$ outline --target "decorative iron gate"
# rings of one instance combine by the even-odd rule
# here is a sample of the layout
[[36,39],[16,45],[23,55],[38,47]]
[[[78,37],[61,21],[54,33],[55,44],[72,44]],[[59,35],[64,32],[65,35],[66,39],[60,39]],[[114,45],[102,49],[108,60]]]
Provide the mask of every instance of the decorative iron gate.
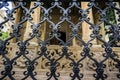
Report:
[[[14,75],[19,75],[16,70],[16,66],[20,64],[17,61],[21,59],[25,59],[24,63],[21,62],[23,66],[17,71],[22,70],[23,77],[20,77],[20,79],[25,80],[29,78],[29,79],[38,80],[44,80],[40,78],[36,78],[39,72],[36,70],[38,70],[44,66],[40,67],[39,68],[40,64],[44,64],[47,68],[46,74],[47,80],[60,80],[61,74],[59,68],[60,67],[64,70],[65,66],[68,65],[67,66],[71,71],[68,76],[72,80],[76,80],[74,79],[80,80],[84,79],[85,76],[83,67],[87,67],[83,63],[88,64],[87,66],[91,65],[91,71],[93,71],[92,78],[93,76],[95,80],[107,80],[110,76],[110,75],[106,73],[106,71],[108,67],[108,60],[110,60],[114,62],[113,64],[109,63],[115,68],[117,72],[115,77],[119,80],[120,78],[120,63],[119,54],[114,52],[113,47],[117,48],[119,53],[119,45],[118,45],[120,38],[119,32],[120,28],[120,7],[116,6],[116,3],[112,1],[114,0],[110,0],[107,2],[103,1],[103,2],[93,0],[86,2],[89,5],[85,7],[84,3],[86,3],[84,1],[72,0],[41,0],[33,1],[33,5],[31,6],[30,6],[32,2],[28,0],[24,1],[25,0],[14,1],[16,0],[10,1],[15,6],[10,9],[9,4],[10,3],[4,0],[0,2],[0,7],[1,11],[4,7],[6,16],[2,19],[4,20],[0,22],[1,36],[3,35],[2,30],[8,26],[4,25],[9,22],[10,22],[11,26],[10,27],[10,33],[9,37],[0,40],[0,52],[1,62],[3,65],[0,69],[0,80],[4,80],[8,77],[8,80],[14,80],[18,79]],[[102,49],[100,53],[96,54],[102,54],[100,60],[98,60],[98,57],[94,58],[95,54],[92,50],[93,46],[94,45],[98,44],[102,46],[103,47],[94,48],[98,50]],[[105,41],[101,33],[101,29],[105,30],[106,29],[104,29],[107,24],[108,28],[108,33],[112,34],[109,38],[108,36],[109,41]],[[30,52],[28,51],[32,49],[28,47],[30,46],[33,47],[33,51],[35,46],[31,46],[31,41],[34,42],[38,42],[34,44],[38,44],[36,52]],[[24,33],[23,35],[25,28],[29,32],[28,28],[32,32],[30,32],[29,36],[24,38]],[[65,62],[69,63],[61,66],[60,66],[64,57],[64,62]],[[76,40],[77,47],[73,45],[73,40]],[[13,40],[15,45],[10,47],[12,48],[10,49],[9,45],[13,45],[12,40]],[[93,19],[89,16],[95,17],[93,21],[90,20]],[[112,12],[108,11],[113,10],[114,14],[112,16]],[[91,61],[91,63],[87,63],[87,60]],[[37,21],[33,18],[39,18]],[[96,18],[95,14],[97,14],[98,18]],[[28,56],[32,54],[32,58]],[[116,16],[119,18],[115,20]],[[67,29],[66,27],[64,24],[67,24]],[[15,49],[15,51],[12,51],[11,49]],[[88,29],[84,30],[86,26],[87,28]],[[83,38],[84,35],[87,35],[87,36],[85,37]],[[42,36],[44,36],[44,39],[42,39]],[[98,42],[98,43],[94,43],[95,41]],[[84,23],[88,25],[83,25]],[[105,35],[106,35],[107,31],[106,30]],[[86,33],[87,32],[91,32],[92,33]],[[74,55],[77,53],[76,57]],[[72,19],[75,17],[75,20]],[[46,22],[46,26],[44,25]],[[85,31],[89,29],[89,31]],[[86,37],[88,38],[86,41]],[[54,44],[54,46],[50,45]],[[58,16],[60,17],[55,17]],[[89,34],[89,39],[88,35]],[[78,51],[81,50],[80,52]]]

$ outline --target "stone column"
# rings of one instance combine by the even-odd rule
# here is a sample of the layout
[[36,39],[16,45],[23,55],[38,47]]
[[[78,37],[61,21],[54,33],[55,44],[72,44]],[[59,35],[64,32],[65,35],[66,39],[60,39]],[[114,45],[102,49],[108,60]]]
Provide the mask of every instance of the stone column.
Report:
[[73,38],[73,46],[76,46],[76,38]]
[[[22,15],[21,12],[23,11],[19,8],[15,11],[17,12],[13,14],[13,17],[16,19],[14,21],[15,25],[17,25],[20,21],[20,19]],[[10,42],[15,43],[16,42],[16,38],[14,38],[10,40]],[[16,7],[15,3],[12,3],[12,6],[13,8]],[[13,32],[12,28],[10,28],[10,32]],[[14,24],[10,24],[13,25],[14,25]]]
[[[100,23],[99,19],[100,17],[100,15],[97,10],[99,9],[96,10],[96,9],[93,8],[94,21],[95,24],[99,24]],[[105,40],[105,25],[104,24],[106,23],[102,22],[99,26],[100,26],[99,34],[103,35],[102,36],[102,40]],[[100,8],[102,9],[105,5],[105,3],[104,2],[100,2],[99,7]],[[97,40],[97,44],[99,45],[103,44],[101,41]]]
[[[40,19],[40,7],[38,7],[34,9],[34,13],[32,14],[31,12],[31,17],[33,18],[32,22],[35,24],[39,23]],[[26,27],[23,39],[24,40],[28,39],[30,36],[28,35],[32,32],[31,25],[32,25],[28,20],[26,26]],[[37,43],[37,39],[35,38],[33,39],[29,42],[34,43],[34,42]],[[30,8],[34,7],[34,3],[36,2],[31,2],[30,7]]]
[[47,22],[44,22],[42,28],[41,26],[40,32],[42,33],[41,37],[42,38],[40,39],[44,41],[46,38],[46,34],[47,36],[46,32]]
[[[77,40],[75,36],[72,41],[72,46],[77,46]],[[74,23],[79,22],[77,20],[78,16],[76,15],[74,16],[70,16],[73,17],[73,23],[76,24]],[[69,35],[70,32],[67,31]],[[69,30],[68,28],[67,30]],[[79,45],[79,44],[78,43],[78,45]]]
[[[104,21],[100,26],[101,28],[99,34],[102,34],[102,39],[105,40],[105,32]],[[99,45],[103,43],[99,41],[98,42]]]
[[[91,39],[90,36],[91,32],[92,34],[92,30],[89,29],[90,25],[84,21],[83,23],[82,21],[82,39],[86,42],[87,42]],[[84,11],[85,10],[89,7],[87,6],[89,2],[81,2],[81,7]],[[90,23],[91,21],[94,25],[93,16],[92,9],[90,9],[89,12],[88,16],[90,19]],[[96,39],[91,42],[94,44],[96,44]]]

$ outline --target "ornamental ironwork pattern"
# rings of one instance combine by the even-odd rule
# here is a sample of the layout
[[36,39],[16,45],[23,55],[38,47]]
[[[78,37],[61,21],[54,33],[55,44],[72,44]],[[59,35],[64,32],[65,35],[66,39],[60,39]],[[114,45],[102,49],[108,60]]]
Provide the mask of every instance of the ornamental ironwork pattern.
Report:
[[[71,78],[71,80],[82,80],[85,76],[82,70],[82,68],[86,67],[94,72],[93,76],[95,80],[105,80],[110,77],[105,72],[106,67],[112,65],[109,70],[114,70],[114,69],[118,70],[118,73],[116,74],[116,78],[120,79],[120,64],[119,53],[114,52],[112,47],[114,46],[118,46],[117,43],[119,43],[120,36],[119,33],[120,24],[119,23],[111,23],[109,18],[108,20],[107,15],[108,10],[113,9],[114,9],[116,13],[115,14],[119,16],[118,22],[120,21],[120,7],[116,7],[116,4],[112,2],[114,1],[112,0],[107,1],[109,2],[103,2],[105,6],[101,7],[99,6],[102,5],[98,0],[98,2],[94,0],[89,1],[88,4],[87,8],[83,9],[81,6],[82,1],[72,0],[64,1],[66,0],[39,0],[35,1],[32,7],[28,7],[31,2],[26,0],[26,1],[22,0],[16,1],[10,1],[15,4],[13,5],[15,6],[10,9],[8,7],[9,3],[4,0],[0,2],[0,9],[2,10],[4,6],[6,12],[6,16],[2,22],[0,22],[0,30],[3,31],[1,30],[7,26],[3,25],[10,21],[11,25],[11,27],[10,25],[11,31],[9,37],[5,39],[0,39],[0,56],[1,60],[0,62],[2,69],[0,72],[1,73],[0,78],[0,80],[3,80],[7,78],[11,80],[16,80],[16,77],[13,75],[17,75],[14,68],[17,66],[22,67],[20,68],[25,68],[23,72],[24,77],[21,77],[21,80],[25,80],[29,78],[33,79],[34,80],[43,80],[41,79],[37,79],[36,77],[38,73],[37,72],[36,68],[47,69],[48,69],[48,72],[46,72],[47,80],[57,80],[61,77],[61,73],[58,71],[60,71],[65,68],[72,71],[68,74]],[[102,34],[100,34],[100,31],[103,26],[100,25],[104,23],[110,26],[109,30],[111,31],[112,35],[112,39],[108,42],[103,39]],[[81,26],[83,22],[84,22],[89,25],[88,27],[90,28],[91,32],[89,40],[87,41],[83,39],[81,34],[79,34],[79,30],[83,28],[85,26]],[[98,40],[101,44],[103,51],[96,53],[100,55],[95,55],[92,51],[91,49],[94,44],[93,42],[94,40]],[[68,26],[68,30],[71,32],[66,34],[68,39],[64,40],[59,37],[63,35],[59,32],[61,28],[63,31],[65,26],[61,26],[63,25],[61,24],[65,22],[67,22]],[[97,17],[98,23],[93,23],[88,15],[90,13],[91,9],[95,9],[99,17]],[[46,34],[39,30],[42,28],[43,29],[46,27],[42,24],[45,22],[49,24],[49,30],[48,32],[46,31],[48,37],[43,40],[41,38],[43,34]],[[20,31],[23,30],[28,27],[32,28],[31,29],[31,32],[27,38],[23,40],[21,36],[24,34]],[[35,15],[31,16],[35,13],[35,8],[39,8],[40,12],[40,18],[38,22],[34,22],[33,18],[34,20]],[[76,50],[73,46],[73,50],[70,46],[72,46],[72,42],[74,38],[76,38],[78,43],[80,43]],[[59,44],[50,49],[51,42],[50,42],[53,38],[57,39]],[[29,48],[32,39],[34,43],[34,38],[35,40],[36,38],[38,47]],[[21,9],[20,21],[16,22],[14,21],[17,20],[17,19],[18,18],[13,15],[17,14],[17,10],[18,10]],[[60,15],[59,19],[55,22],[52,19],[53,16],[50,15],[56,15],[58,12]],[[11,44],[13,39],[16,41],[14,47],[13,45],[11,49],[7,47]],[[73,22],[75,21],[71,19],[73,15],[77,15],[78,20],[75,20],[78,22]],[[31,25],[29,26],[24,26],[27,21]],[[84,61],[87,65],[86,66],[82,64],[84,64]],[[59,49],[55,48],[59,46]],[[12,49],[16,49],[13,52]],[[98,59],[97,60],[98,57],[103,57]],[[62,61],[63,59],[67,61]],[[110,63],[105,63],[108,61]],[[44,64],[45,65],[40,65],[40,64]],[[2,37],[2,32],[1,35]],[[10,56],[13,55],[15,56]]]

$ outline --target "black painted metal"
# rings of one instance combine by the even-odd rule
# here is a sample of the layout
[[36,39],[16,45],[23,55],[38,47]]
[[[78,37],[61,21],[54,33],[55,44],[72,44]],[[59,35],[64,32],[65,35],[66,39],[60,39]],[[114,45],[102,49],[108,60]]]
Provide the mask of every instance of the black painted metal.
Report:
[[[13,65],[17,59],[21,56],[24,56],[27,60],[26,64],[27,66],[27,71],[23,71],[25,72],[23,73],[25,77],[21,80],[24,80],[28,78],[29,76],[34,80],[36,80],[35,76],[38,74],[35,71],[34,73],[35,68],[36,60],[42,57],[43,55],[47,60],[48,58],[48,66],[50,66],[50,73],[46,73],[46,76],[48,76],[48,79],[46,80],[50,80],[53,76],[55,80],[58,80],[58,77],[60,77],[60,73],[56,73],[57,67],[58,65],[59,67],[59,62],[57,62],[65,56],[66,58],[67,59],[71,61],[70,67],[71,66],[73,70],[73,73],[70,73],[71,80],[75,80],[76,78],[79,80],[81,80],[84,76],[81,71],[80,68],[84,66],[83,65],[81,62],[82,61],[87,57],[91,60],[93,61],[96,66],[96,74],[92,74],[95,79],[96,80],[104,80],[108,77],[107,74],[104,74],[104,68],[107,66],[103,63],[109,58],[110,58],[116,62],[117,62],[116,67],[119,71],[120,72],[120,60],[115,58],[112,50],[111,46],[115,40],[119,40],[120,36],[119,33],[119,29],[120,25],[118,24],[114,24],[108,23],[110,22],[106,20],[106,13],[109,7],[110,8],[114,8],[117,12],[120,17],[120,9],[115,6],[112,0],[110,0],[107,2],[105,2],[106,7],[103,9],[99,8],[98,3],[99,5],[99,2],[95,2],[95,0],[92,0],[90,1],[88,6],[90,6],[85,10],[83,10],[80,6],[79,2],[76,0],[71,0],[66,3],[70,3],[68,7],[66,8],[60,5],[62,0],[54,0],[52,4],[48,4],[49,8],[46,9],[44,3],[49,3],[50,0],[46,1],[47,0],[39,0],[35,2],[34,7],[29,9],[25,7],[25,1],[20,0],[19,2],[13,1],[16,3],[16,7],[11,10],[7,9],[6,14],[7,12],[7,17],[5,18],[3,22],[0,23],[0,29],[2,29],[4,24],[9,21],[14,21],[14,19],[13,15],[16,10],[16,9],[20,8],[24,11],[24,15],[25,17],[17,24],[13,23],[15,24],[11,27],[13,31],[10,35],[10,37],[5,40],[0,40],[0,55],[5,59],[4,63],[4,67],[3,71],[0,71],[2,76],[1,78],[0,76],[0,80],[4,80],[7,76],[12,80],[15,80],[15,77],[13,75],[16,73],[11,69],[13,69]],[[26,49],[26,47],[29,41],[33,39],[35,37],[39,39],[40,38],[40,34],[38,30],[41,25],[44,21],[48,21],[52,26],[52,31],[50,36],[51,37],[44,41],[41,40],[40,43],[41,47],[42,46],[39,53],[38,51],[38,54],[39,56],[32,60],[31,60],[25,55],[29,52]],[[30,22],[32,19],[31,14],[35,8],[36,8],[40,6],[43,11],[44,15],[40,22],[37,24],[32,23],[33,29],[32,27],[33,30],[30,36],[32,36],[30,38],[24,41],[21,41],[19,37],[23,34],[19,34],[20,29],[23,28],[22,24],[27,21],[29,20]],[[79,54],[83,57],[81,58],[80,58],[78,62],[75,62],[74,59],[72,59],[68,53],[68,46],[74,36],[75,37],[82,43],[84,47],[83,49],[83,53]],[[49,57],[46,51],[47,51],[47,47],[45,46],[49,44],[46,44],[54,37],[60,41],[62,46],[62,54],[58,55],[60,56],[58,59],[54,60]],[[103,43],[103,48],[105,49],[105,53],[106,52],[103,60],[99,62],[93,58],[91,52],[90,54],[91,40],[92,42],[95,38]],[[59,40],[58,29],[60,24],[65,21],[66,21],[70,24],[72,28],[72,32],[71,36],[69,40],[65,42],[60,39]],[[93,33],[91,34],[91,38],[93,38],[87,42],[84,41],[78,34],[78,29],[80,25],[83,21],[84,21],[90,25],[91,30],[93,30]],[[106,41],[102,40],[102,36],[99,33],[100,27],[101,22],[102,24],[104,22],[110,25],[111,25],[114,39],[109,42],[104,42]],[[19,51],[13,59],[9,59],[9,58],[10,57],[6,56],[7,52],[6,47],[9,41],[14,38],[16,38],[19,42],[18,41]],[[56,24],[50,20],[50,10],[51,10],[55,7],[59,8],[62,12],[62,19]],[[100,24],[99,24],[95,25],[96,24],[91,23],[87,15],[88,15],[90,9],[93,8],[93,7],[97,9],[99,14],[100,14],[100,18],[99,20]],[[68,14],[70,14],[70,10],[73,6],[79,9],[79,14],[81,14],[81,17],[79,21],[76,26],[73,22],[71,22]],[[0,8],[9,6],[7,5],[9,4],[5,1],[2,1],[0,4]],[[118,79],[120,79],[120,73],[117,75]],[[68,0],[64,0],[66,1]]]

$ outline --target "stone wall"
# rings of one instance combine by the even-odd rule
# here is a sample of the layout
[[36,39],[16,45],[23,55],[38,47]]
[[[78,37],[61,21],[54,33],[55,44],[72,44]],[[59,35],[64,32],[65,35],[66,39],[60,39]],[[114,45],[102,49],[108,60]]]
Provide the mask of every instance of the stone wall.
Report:
[[[71,61],[67,59],[65,58],[67,57],[63,57],[62,59],[58,61],[60,64],[61,65],[57,66],[57,72],[61,73],[60,74],[59,80],[70,80],[71,78],[69,76],[71,72],[72,74],[72,67],[70,65]],[[95,68],[96,68],[93,63],[95,63],[87,57],[80,62],[83,64],[83,67],[80,68],[80,74],[81,72],[84,76],[82,80],[94,80],[93,75],[95,72]],[[35,72],[37,72],[37,75],[35,76],[37,79],[38,80],[46,80],[47,78],[46,73],[50,71],[49,70],[50,67],[46,65],[49,61],[43,56],[36,60],[38,63],[39,64],[35,66]],[[13,71],[15,71],[15,74],[12,76],[14,76],[16,80],[20,80],[24,77],[23,72],[27,70],[26,63],[25,65],[26,60],[25,57],[21,56],[16,60],[16,64],[14,65],[13,66]],[[108,75],[108,78],[105,80],[119,80],[116,77],[117,73],[119,73],[118,69],[115,68],[115,64],[116,64],[113,60],[109,59],[104,62],[106,64],[106,68],[104,68],[104,73]],[[72,47],[68,47],[68,54],[70,54],[71,58],[77,61],[83,57],[80,55],[83,49],[82,47],[74,46],[70,46]],[[91,51],[93,54],[93,58],[97,60],[98,61],[100,61],[104,59],[103,55],[105,54],[104,49],[99,46],[93,46],[92,48],[91,46]],[[47,52],[51,57],[52,58],[56,59],[59,58],[59,55],[57,55],[62,53],[61,49],[62,47],[55,45],[50,45],[52,46],[47,46]],[[26,47],[29,52],[28,56],[27,54],[26,56],[31,60],[32,60],[38,56],[37,52],[40,51],[40,46],[36,45],[31,45]],[[16,52],[19,51],[19,46],[18,48],[17,44],[12,44],[6,47],[8,52],[7,57],[11,59],[11,60],[16,56]],[[115,47],[114,46],[113,51],[117,56],[119,59],[120,57],[119,52],[120,54],[120,48]],[[0,71],[4,70],[4,66],[3,63],[5,59],[0,56],[1,57],[0,66]],[[29,77],[27,80],[31,80]],[[14,45],[14,49],[13,47]],[[2,76],[1,74],[0,76]],[[7,80],[9,80],[8,78]]]

